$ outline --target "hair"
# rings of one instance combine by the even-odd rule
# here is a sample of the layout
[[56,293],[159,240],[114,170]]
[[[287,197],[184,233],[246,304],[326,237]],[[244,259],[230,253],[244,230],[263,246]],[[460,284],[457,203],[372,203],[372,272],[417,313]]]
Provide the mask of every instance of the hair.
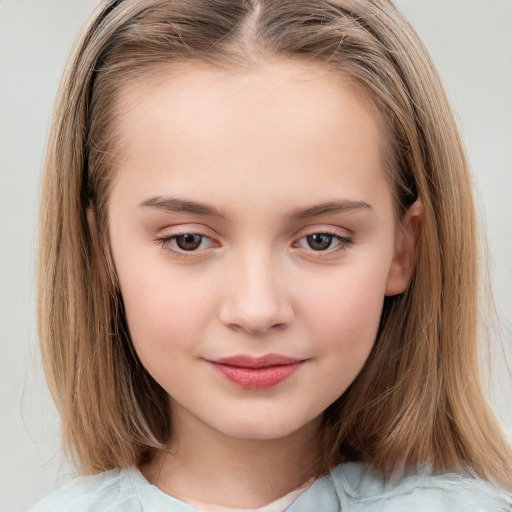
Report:
[[[142,463],[167,446],[171,431],[168,396],[139,362],[131,343],[109,245],[107,215],[110,184],[116,165],[116,131],[111,128],[123,106],[119,101],[119,90],[127,85],[155,77],[166,67],[170,72],[181,62],[195,61],[230,69],[249,69],[268,59],[297,59],[339,71],[386,125],[387,145],[386,167],[396,200],[398,218],[419,198],[423,209],[422,231],[416,246],[416,264],[407,292],[386,298],[376,342],[363,370],[342,396],[325,411],[322,436],[323,472],[344,461],[361,461],[389,476],[393,470],[425,464],[440,469],[475,473],[481,477],[510,487],[512,480],[511,451],[483,394],[478,365],[479,265],[476,224],[469,167],[454,117],[428,51],[401,12],[388,0],[123,0],[101,4],[76,41],[60,87],[48,145],[41,201],[38,305],[40,342],[48,382],[61,417],[64,448],[84,474]],[[98,234],[96,242],[87,223],[87,208],[95,210]]]

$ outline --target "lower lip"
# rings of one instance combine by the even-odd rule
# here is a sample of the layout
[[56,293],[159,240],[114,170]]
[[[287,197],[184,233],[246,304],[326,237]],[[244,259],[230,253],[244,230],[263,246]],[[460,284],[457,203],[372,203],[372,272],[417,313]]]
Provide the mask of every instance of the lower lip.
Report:
[[268,389],[276,386],[290,377],[298,371],[303,362],[303,360],[295,363],[282,365],[278,365],[259,368],[254,368],[238,367],[214,362],[210,362],[214,369],[229,381],[241,388],[251,390],[259,390]]

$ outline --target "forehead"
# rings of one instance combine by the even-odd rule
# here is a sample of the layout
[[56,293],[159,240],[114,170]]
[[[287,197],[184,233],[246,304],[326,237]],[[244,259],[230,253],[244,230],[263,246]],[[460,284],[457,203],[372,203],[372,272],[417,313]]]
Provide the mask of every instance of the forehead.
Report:
[[383,181],[382,150],[382,132],[373,112],[347,79],[324,66],[310,66],[299,61],[268,61],[245,71],[222,69],[196,63],[184,63],[180,67],[166,68],[146,79],[124,87],[120,90],[118,114],[114,128],[118,134],[120,160],[114,182],[130,182],[140,190],[147,185],[149,195],[167,187],[188,192],[191,187],[210,185],[210,193],[221,193],[224,187],[232,195],[238,191],[275,195],[275,191],[291,193],[328,187],[342,179],[346,197],[365,178],[368,186]]
[[[298,60],[275,59],[261,62],[242,69],[236,68],[214,67],[203,62],[183,61],[152,70],[147,77],[136,80],[120,88],[117,105],[117,132],[130,138],[132,125],[152,117],[153,124],[172,119],[165,119],[167,111],[171,111],[177,131],[184,127],[184,120],[201,120],[194,126],[197,135],[211,127],[211,123],[226,126],[230,123],[242,123],[246,135],[260,128],[255,122],[282,120],[278,126],[282,135],[292,132],[287,122],[295,120],[300,122],[299,126],[305,126],[308,122],[333,127],[333,123],[339,125],[346,117],[348,123],[354,124],[357,118],[368,126],[377,121],[378,113],[359,87],[339,71],[320,64],[311,64]],[[380,144],[381,130],[368,131],[368,136],[375,137]],[[352,116],[348,120],[348,109]]]

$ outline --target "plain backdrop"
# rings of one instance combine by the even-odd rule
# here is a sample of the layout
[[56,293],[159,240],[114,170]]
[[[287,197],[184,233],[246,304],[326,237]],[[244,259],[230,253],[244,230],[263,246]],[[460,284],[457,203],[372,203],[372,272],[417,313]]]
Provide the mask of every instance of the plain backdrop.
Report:
[[[7,512],[24,511],[36,500],[72,476],[72,470],[66,465],[59,448],[59,425],[40,367],[35,326],[34,273],[37,237],[36,226],[39,185],[44,149],[54,97],[66,57],[76,34],[95,4],[95,0],[0,0],[0,357],[0,510]],[[502,342],[496,344],[492,402],[498,415],[510,435],[512,426],[510,369],[512,333],[512,132],[512,0],[400,0],[399,3],[428,45],[440,69],[459,119],[474,171],[480,210],[492,253],[491,269],[497,307],[501,322]]]

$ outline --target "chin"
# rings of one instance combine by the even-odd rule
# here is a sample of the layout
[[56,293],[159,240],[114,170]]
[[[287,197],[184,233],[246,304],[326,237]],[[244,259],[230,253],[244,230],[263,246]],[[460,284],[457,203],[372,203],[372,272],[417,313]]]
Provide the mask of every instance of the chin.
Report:
[[244,421],[235,421],[229,425],[223,425],[223,428],[216,429],[230,437],[241,440],[268,441],[279,439],[289,436],[301,430],[311,424],[311,420],[304,422],[299,421],[297,422],[290,421],[290,418],[271,418],[259,417],[256,421],[255,418],[244,418]]

